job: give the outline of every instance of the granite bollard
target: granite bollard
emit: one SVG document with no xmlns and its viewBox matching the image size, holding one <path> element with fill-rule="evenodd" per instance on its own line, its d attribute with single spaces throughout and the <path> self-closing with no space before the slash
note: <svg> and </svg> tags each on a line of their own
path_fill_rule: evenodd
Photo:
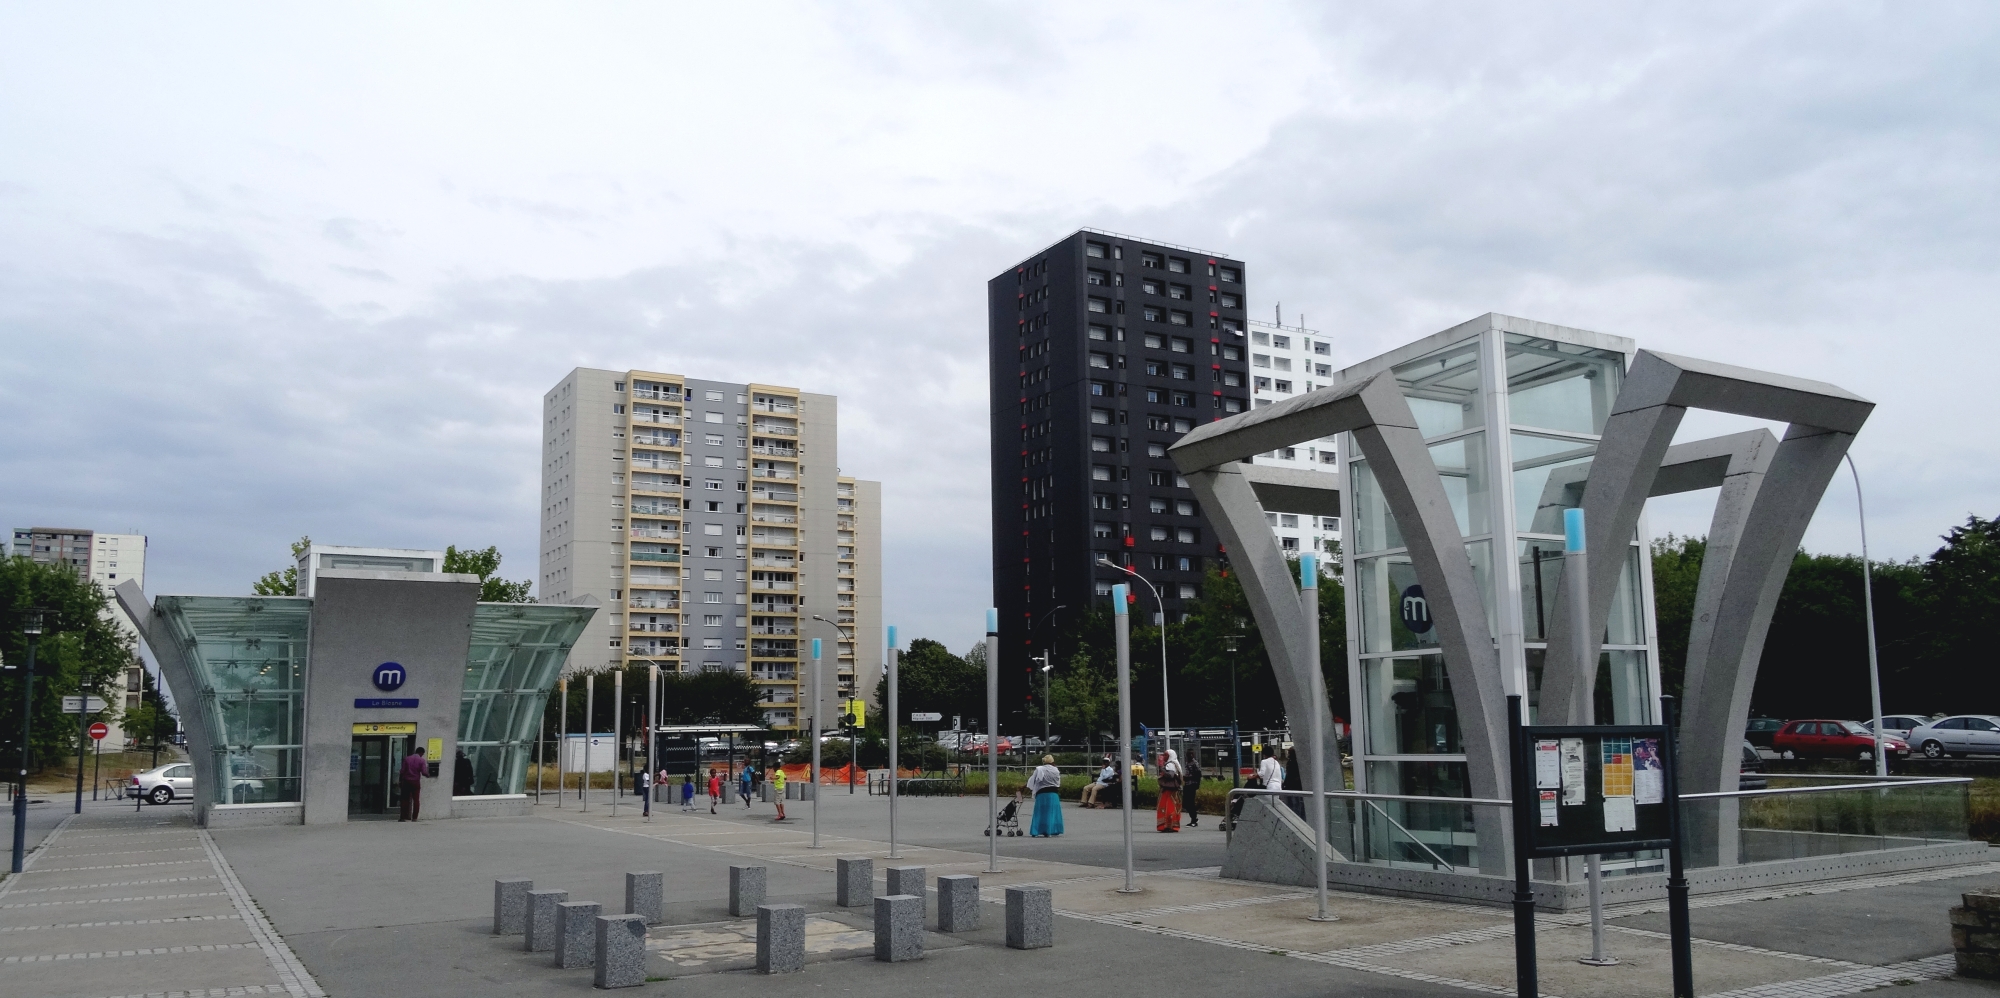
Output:
<svg viewBox="0 0 2000 998">
<path fill-rule="evenodd" d="M 886 869 L 886 895 L 914 895 L 923 903 L 923 907 L 927 909 L 927 883 L 926 868 L 921 866 L 895 866 Z"/>
<path fill-rule="evenodd" d="M 533 881 L 525 879 L 496 880 L 494 884 L 494 934 L 514 934 L 525 932 L 528 893 L 533 887 Z"/>
<path fill-rule="evenodd" d="M 936 879 L 939 899 L 938 930 L 942 932 L 964 932 L 976 930 L 979 926 L 980 914 L 979 877 L 971 875 L 944 875 Z"/>
<path fill-rule="evenodd" d="M 729 913 L 735 917 L 748 917 L 756 915 L 766 896 L 766 868 L 761 866 L 731 866 L 730 871 L 730 890 Z"/>
<path fill-rule="evenodd" d="M 600 916 L 601 904 L 588 902 L 564 902 L 557 905 L 557 921 L 553 959 L 553 966 L 563 969 L 573 969 L 590 966 L 594 958 L 595 945 L 593 922 Z"/>
<path fill-rule="evenodd" d="M 803 969 L 805 936 L 805 909 L 798 904 L 764 904 L 757 907 L 756 968 L 758 972 L 769 974 L 796 972 Z"/>
<path fill-rule="evenodd" d="M 655 871 L 625 873 L 625 913 L 639 915 L 646 924 L 654 924 L 663 921 L 663 873 Z"/>
<path fill-rule="evenodd" d="M 1053 910 L 1051 889 L 1044 887 L 1008 887 L 1005 892 L 1006 944 L 1009 948 L 1022 949 L 1047 948 L 1053 945 L 1052 932 Z"/>
<path fill-rule="evenodd" d="M 773 803 L 775 799 L 775 793 L 774 784 L 769 781 L 765 781 L 759 784 L 759 795 L 761 803 Z"/>
<path fill-rule="evenodd" d="M 639 914 L 614 915 L 594 918 L 594 966 L 593 984 L 597 989 L 639 986 L 645 983 L 647 974 L 646 925 Z"/>
<path fill-rule="evenodd" d="M 872 858 L 854 857 L 836 859 L 836 905 L 843 907 L 856 907 L 866 905 L 873 892 L 872 887 L 873 873 Z"/>
<path fill-rule="evenodd" d="M 923 955 L 924 907 L 922 897 L 904 894 L 874 897 L 874 956 L 878 962 L 901 962 L 921 959 Z"/>
<path fill-rule="evenodd" d="M 567 890 L 529 890 L 527 894 L 528 905 L 524 929 L 524 950 L 531 952 L 548 952 L 554 950 L 558 930 L 557 917 L 557 906 L 567 901 Z"/>
</svg>

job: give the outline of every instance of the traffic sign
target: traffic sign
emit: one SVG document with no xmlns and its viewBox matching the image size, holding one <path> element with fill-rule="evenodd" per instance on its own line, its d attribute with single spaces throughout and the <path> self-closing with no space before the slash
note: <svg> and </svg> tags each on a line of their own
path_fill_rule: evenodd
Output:
<svg viewBox="0 0 2000 998">
<path fill-rule="evenodd" d="M 911 722 L 939 722 L 944 718 L 940 712 L 913 712 L 910 717 Z"/>
<path fill-rule="evenodd" d="M 63 696 L 63 713 L 74 713 L 93 714 L 105 710 L 107 705 L 105 700 L 96 696 L 73 696 Z"/>
<path fill-rule="evenodd" d="M 108 734 L 109 728 L 104 722 L 95 722 L 88 727 L 87 732 L 90 738 L 94 740 L 103 740 Z"/>
</svg>

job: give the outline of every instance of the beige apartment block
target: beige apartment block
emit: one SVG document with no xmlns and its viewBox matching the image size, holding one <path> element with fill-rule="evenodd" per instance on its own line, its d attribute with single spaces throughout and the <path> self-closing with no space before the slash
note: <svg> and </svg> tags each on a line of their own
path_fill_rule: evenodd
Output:
<svg viewBox="0 0 2000 998">
<path fill-rule="evenodd" d="M 33 527 L 14 529 L 12 554 L 40 563 L 65 565 L 99 586 L 107 596 L 124 581 L 133 581 L 144 587 L 148 537 L 137 533 L 113 534 L 78 528 Z M 105 720 L 111 729 L 101 747 L 109 751 L 123 747 L 129 738 L 119 721 L 120 711 L 138 706 L 143 690 L 145 663 L 138 653 L 137 636 L 123 614 L 107 609 L 107 616 L 122 633 L 133 639 L 133 655 L 129 664 L 100 695 L 106 701 L 108 710 L 96 719 Z"/>
<path fill-rule="evenodd" d="M 539 594 L 543 602 L 570 602 L 593 595 L 606 606 L 572 650 L 565 672 L 657 663 L 664 672 L 736 671 L 758 686 L 768 725 L 795 731 L 811 686 L 810 640 L 822 638 L 822 717 L 833 719 L 835 701 L 849 689 L 871 695 L 881 662 L 879 484 L 842 477 L 838 471 L 838 399 L 782 386 L 711 381 L 671 373 L 577 368 L 545 394 Z"/>
</svg>

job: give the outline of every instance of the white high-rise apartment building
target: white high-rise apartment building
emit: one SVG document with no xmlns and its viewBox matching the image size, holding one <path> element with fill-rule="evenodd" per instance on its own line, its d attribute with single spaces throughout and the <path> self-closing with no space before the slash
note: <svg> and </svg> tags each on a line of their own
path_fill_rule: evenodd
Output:
<svg viewBox="0 0 2000 998">
<path fill-rule="evenodd" d="M 747 674 L 760 691 L 767 723 L 776 728 L 799 728 L 803 695 L 811 691 L 810 639 L 823 640 L 822 727 L 832 727 L 840 697 L 872 697 L 883 660 L 880 594 L 881 484 L 839 475 L 836 398 L 778 386 L 711 381 L 665 373 L 576 368 L 545 394 L 540 599 L 568 603 L 592 595 L 606 606 L 572 649 L 566 671 L 655 663 L 668 672 L 729 670 Z"/>
<path fill-rule="evenodd" d="M 1251 320 L 1248 324 L 1253 405 L 1261 407 L 1330 384 L 1335 367 L 1329 342 L 1314 329 Z M 1324 555 L 1337 552 L 1340 533 L 1339 517 L 1269 511 L 1266 515 L 1282 549 L 1289 555 L 1300 551 L 1317 551 Z M 1255 456 L 1257 464 L 1337 473 L 1335 436 Z M 1335 563 L 1323 558 L 1322 565 L 1331 570 Z"/>
<path fill-rule="evenodd" d="M 42 563 L 67 565 L 99 586 L 110 599 L 112 590 L 125 581 L 135 581 L 143 588 L 148 541 L 146 534 L 113 534 L 75 528 L 32 527 L 14 529 L 12 554 Z M 137 635 L 124 614 L 113 609 L 107 614 L 116 627 L 133 640 L 134 657 L 103 696 L 112 709 L 137 707 L 141 695 L 144 664 L 138 653 Z M 122 747 L 127 737 L 116 719 L 107 718 L 111 731 L 106 737 L 106 748 Z"/>
</svg>

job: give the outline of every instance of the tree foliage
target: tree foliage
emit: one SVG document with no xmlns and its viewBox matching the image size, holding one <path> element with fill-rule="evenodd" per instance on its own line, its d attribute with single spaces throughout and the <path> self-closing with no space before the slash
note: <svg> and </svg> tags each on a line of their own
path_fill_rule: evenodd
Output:
<svg viewBox="0 0 2000 998">
<path fill-rule="evenodd" d="M 983 665 L 976 666 L 949 652 L 944 645 L 929 639 L 920 638 L 911 641 L 909 648 L 901 654 L 898 665 L 899 706 L 904 715 L 916 712 L 937 712 L 944 716 L 946 724 L 954 714 L 974 722 L 985 717 L 985 675 Z M 886 673 L 876 687 L 875 703 L 887 705 Z M 869 721 L 870 729 L 880 728 L 880 711 L 874 711 Z"/>
<path fill-rule="evenodd" d="M 763 709 L 756 686 L 744 674 L 731 671 L 660 674 L 660 720 L 662 724 L 726 723 L 731 724 L 762 724 Z M 569 675 L 567 721 L 569 733 L 610 732 L 618 710 L 616 675 L 619 669 L 608 668 Z M 631 732 L 642 729 L 647 702 L 648 666 L 635 666 L 624 669 L 622 731 Z M 544 730 L 553 738 L 564 716 L 563 698 L 552 689 L 545 708 Z M 586 700 L 589 704 L 589 725 L 585 724 Z M 594 691 L 587 681 L 594 676 Z"/>
<path fill-rule="evenodd" d="M 75 751 L 79 718 L 61 713 L 61 698 L 66 695 L 104 695 L 120 672 L 135 661 L 131 638 L 111 622 L 107 593 L 67 566 L 37 563 L 26 557 L 9 557 L 0 566 L 0 646 L 7 667 L 0 677 L 0 751 L 11 766 L 20 750 L 22 686 L 26 681 L 28 637 L 22 634 L 25 612 L 36 607 L 47 611 L 36 646 L 33 693 L 31 704 L 30 768 L 37 770 Z"/>
<path fill-rule="evenodd" d="M 290 545 L 293 563 L 282 570 L 268 573 L 257 580 L 253 585 L 253 592 L 258 595 L 275 596 L 298 596 L 298 575 L 296 561 L 309 548 L 311 541 L 310 536 L 302 536 Z"/>
<path fill-rule="evenodd" d="M 495 545 L 482 550 L 461 550 L 453 546 L 447 546 L 442 572 L 448 573 L 477 575 L 481 581 L 480 601 L 492 603 L 526 603 L 534 601 L 532 580 L 510 581 L 500 578 L 497 574 L 502 558 Z"/>
</svg>

